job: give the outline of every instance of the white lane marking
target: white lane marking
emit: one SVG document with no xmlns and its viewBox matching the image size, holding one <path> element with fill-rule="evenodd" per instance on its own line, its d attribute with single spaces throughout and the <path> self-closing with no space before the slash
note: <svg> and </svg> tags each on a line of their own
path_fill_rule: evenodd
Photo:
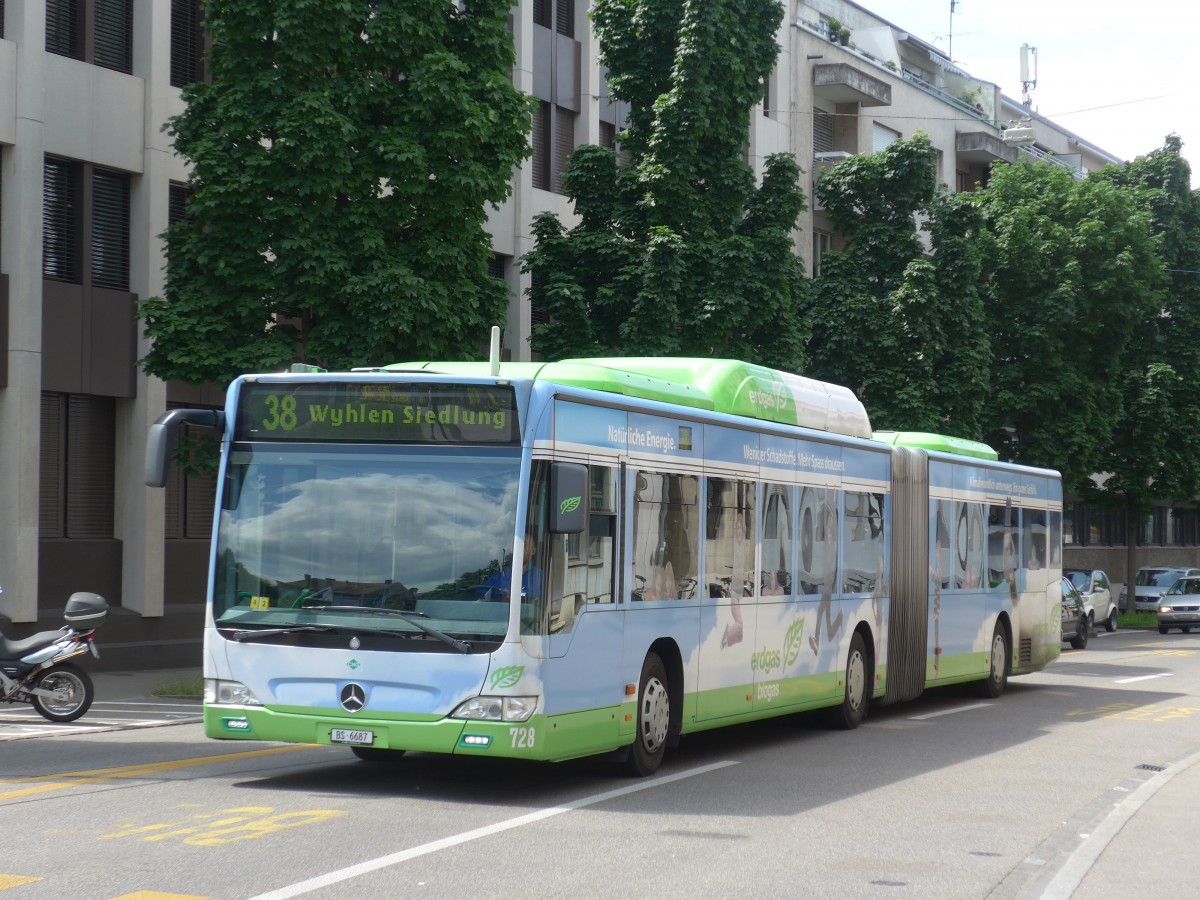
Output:
<svg viewBox="0 0 1200 900">
<path fill-rule="evenodd" d="M 936 712 L 908 717 L 913 720 L 921 720 L 930 719 L 942 716 L 989 707 L 992 703 L 983 702 Z"/>
<path fill-rule="evenodd" d="M 331 872 L 279 889 L 255 896 L 250 900 L 282 900 L 325 888 L 346 880 L 422 856 L 543 820 L 551 817 L 737 764 L 729 759 L 685 771 L 640 782 L 474 829 Z"/>
<path fill-rule="evenodd" d="M 1148 680 L 1165 677 L 1172 677 L 1174 673 L 1168 672 L 1164 672 L 1155 674 L 1119 679 L 1114 682 L 1120 684 L 1125 684 Z"/>
</svg>

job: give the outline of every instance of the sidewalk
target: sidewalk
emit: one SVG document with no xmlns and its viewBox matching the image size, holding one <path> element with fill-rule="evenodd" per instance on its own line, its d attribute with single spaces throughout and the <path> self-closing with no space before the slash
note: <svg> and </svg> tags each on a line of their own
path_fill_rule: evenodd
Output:
<svg viewBox="0 0 1200 900">
<path fill-rule="evenodd" d="M 155 694 L 161 689 L 194 684 L 198 685 L 203 673 L 199 666 L 182 668 L 100 672 L 88 672 L 96 689 L 96 699 L 100 701 L 131 700 L 180 695 L 171 695 Z M 188 697 L 200 701 L 200 696 L 195 694 Z"/>
</svg>

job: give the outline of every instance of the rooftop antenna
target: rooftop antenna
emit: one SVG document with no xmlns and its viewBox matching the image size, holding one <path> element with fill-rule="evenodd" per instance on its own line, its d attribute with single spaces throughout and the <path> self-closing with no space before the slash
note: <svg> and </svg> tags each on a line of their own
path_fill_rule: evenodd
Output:
<svg viewBox="0 0 1200 900">
<path fill-rule="evenodd" d="M 1031 107 L 1032 99 L 1029 93 L 1037 84 L 1037 48 L 1024 43 L 1020 49 L 1020 75 L 1022 86 L 1022 103 L 1027 107 Z"/>
<path fill-rule="evenodd" d="M 950 15 L 948 41 L 947 55 L 953 63 L 953 17 L 959 0 L 950 0 Z"/>
</svg>

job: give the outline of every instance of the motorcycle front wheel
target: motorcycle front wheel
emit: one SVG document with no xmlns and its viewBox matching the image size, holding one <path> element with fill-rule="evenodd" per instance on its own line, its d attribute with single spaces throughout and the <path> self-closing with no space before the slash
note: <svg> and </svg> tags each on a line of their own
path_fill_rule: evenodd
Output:
<svg viewBox="0 0 1200 900">
<path fill-rule="evenodd" d="M 71 722 L 83 716 L 89 709 L 94 698 L 94 688 L 91 680 L 85 671 L 69 663 L 63 663 L 39 673 L 34 683 L 35 688 L 54 692 L 54 698 L 31 695 L 32 706 L 45 718 L 55 722 Z"/>
</svg>

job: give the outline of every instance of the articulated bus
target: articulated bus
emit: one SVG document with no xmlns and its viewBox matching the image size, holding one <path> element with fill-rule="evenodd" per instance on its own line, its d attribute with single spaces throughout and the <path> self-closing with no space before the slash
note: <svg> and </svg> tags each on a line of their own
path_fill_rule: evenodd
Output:
<svg viewBox="0 0 1200 900">
<path fill-rule="evenodd" d="M 204 727 L 208 737 L 344 745 L 363 760 L 389 760 L 409 751 L 558 761 L 610 752 L 637 775 L 651 774 L 682 734 L 823 707 L 838 727 L 855 728 L 871 704 L 915 699 L 928 687 L 971 682 L 986 696 L 999 697 L 1009 676 L 1040 670 L 1060 654 L 1062 488 L 1058 473 L 1002 463 L 986 445 L 937 435 L 872 432 L 865 410 L 848 389 L 733 360 L 616 358 L 536 363 L 410 363 L 342 373 L 315 371 L 241 376 L 231 384 L 224 410 L 170 410 L 150 428 L 145 481 L 160 487 L 181 425 L 214 426 L 223 434 L 204 638 Z"/>
</svg>

